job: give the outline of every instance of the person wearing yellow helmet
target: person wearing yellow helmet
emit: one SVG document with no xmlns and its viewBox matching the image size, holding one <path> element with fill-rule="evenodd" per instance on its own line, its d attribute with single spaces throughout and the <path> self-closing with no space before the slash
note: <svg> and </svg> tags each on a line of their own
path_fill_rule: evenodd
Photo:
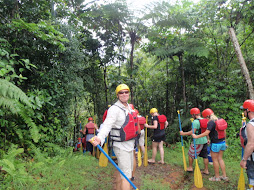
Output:
<svg viewBox="0 0 254 190">
<path fill-rule="evenodd" d="M 167 119 L 166 116 L 162 115 L 159 114 L 157 109 L 156 108 L 152 108 L 150 111 L 150 113 L 152 117 L 152 125 L 144 124 L 144 127 L 150 128 L 155 130 L 154 131 L 152 141 L 152 158 L 148 160 L 148 163 L 155 163 L 155 160 L 157 152 L 157 147 L 159 147 L 160 154 L 161 160 L 157 163 L 164 164 L 164 154 L 163 141 L 165 141 L 165 129 L 168 125 Z"/>
<path fill-rule="evenodd" d="M 115 92 L 118 99 L 119 100 L 108 109 L 107 114 L 103 123 L 103 128 L 99 131 L 98 135 L 93 138 L 92 145 L 97 146 L 98 144 L 103 145 L 105 141 L 105 137 L 107 137 L 110 131 L 110 136 L 113 141 L 113 150 L 116 156 L 118 163 L 119 167 L 122 171 L 129 179 L 132 177 L 133 163 L 133 154 L 135 139 L 134 139 L 137 135 L 138 125 L 137 118 L 133 109 L 132 110 L 128 103 L 129 97 L 130 88 L 125 84 L 121 84 L 116 87 Z M 129 190 L 131 189 L 129 182 L 121 175 L 117 175 L 116 183 L 116 189 Z M 130 131 L 123 131 L 130 128 L 128 127 L 133 127 L 135 134 L 128 132 Z M 120 132 L 126 132 L 123 139 Z"/>
</svg>

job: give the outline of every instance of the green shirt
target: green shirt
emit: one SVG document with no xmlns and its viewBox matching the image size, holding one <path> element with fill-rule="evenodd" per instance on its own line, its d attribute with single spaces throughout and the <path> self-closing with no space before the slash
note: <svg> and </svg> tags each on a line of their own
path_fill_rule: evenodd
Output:
<svg viewBox="0 0 254 190">
<path fill-rule="evenodd" d="M 196 133 L 194 134 L 198 134 L 198 132 L 200 128 L 200 124 L 199 119 L 195 119 L 193 122 L 193 126 L 195 130 L 196 128 Z M 204 137 L 200 137 L 202 138 L 195 139 L 195 143 L 198 144 L 206 144 L 207 142 L 207 137 L 206 136 Z M 202 117 L 201 119 L 203 119 Z"/>
</svg>

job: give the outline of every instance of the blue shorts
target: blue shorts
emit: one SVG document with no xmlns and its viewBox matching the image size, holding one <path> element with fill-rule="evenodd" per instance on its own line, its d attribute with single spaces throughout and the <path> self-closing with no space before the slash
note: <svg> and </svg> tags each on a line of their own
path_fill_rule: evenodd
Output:
<svg viewBox="0 0 254 190">
<path fill-rule="evenodd" d="M 220 151 L 225 151 L 226 149 L 226 145 L 225 141 L 223 141 L 219 143 L 212 143 L 211 146 L 211 150 L 212 152 L 216 152 L 216 153 Z"/>
</svg>

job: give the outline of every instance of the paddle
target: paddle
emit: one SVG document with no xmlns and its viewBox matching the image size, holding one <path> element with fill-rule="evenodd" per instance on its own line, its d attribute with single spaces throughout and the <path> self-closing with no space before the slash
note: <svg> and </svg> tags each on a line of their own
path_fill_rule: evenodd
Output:
<svg viewBox="0 0 254 190">
<path fill-rule="evenodd" d="M 187 168 L 185 156 L 183 142 L 183 138 L 181 134 L 181 139 L 182 149 L 183 159 L 184 171 L 187 171 Z M 180 115 L 180 111 L 179 110 L 177 111 L 178 115 L 179 123 L 180 131 L 182 131 L 181 124 Z"/>
<path fill-rule="evenodd" d="M 142 164 L 141 151 L 141 149 L 139 145 L 138 148 L 138 166 L 140 167 Z"/>
<path fill-rule="evenodd" d="M 101 147 L 100 145 L 97 145 L 97 149 L 98 147 L 99 149 L 107 158 L 113 165 L 122 175 L 130 184 L 135 190 L 139 190 L 138 189 L 130 180 L 121 170 L 116 164 L 108 155 Z M 91 140 L 93 143 L 93 138 Z"/>
<path fill-rule="evenodd" d="M 96 154 L 96 158 L 99 159 L 100 155 L 99 149 L 97 147 Z M 96 116 L 94 116 L 94 124 L 96 124 Z M 96 134 L 95 132 L 94 137 Z"/>
<path fill-rule="evenodd" d="M 198 165 L 197 157 L 196 148 L 195 139 L 193 138 L 194 147 L 195 153 L 195 158 L 196 164 L 194 172 L 194 182 L 196 187 L 198 188 L 202 188 L 203 186 L 202 173 L 201 175 L 200 169 Z M 192 130 L 194 135 L 194 133 L 193 118 L 191 118 L 192 126 Z"/>
<path fill-rule="evenodd" d="M 145 146 L 144 161 L 144 165 L 145 167 L 148 166 L 148 160 L 147 145 L 147 128 L 145 128 Z M 146 116 L 146 124 L 148 121 L 148 116 Z"/>
<path fill-rule="evenodd" d="M 95 156 L 95 147 L 93 145 L 93 151 L 92 156 L 96 157 Z M 94 137 L 95 135 L 95 127 L 94 129 Z M 94 116 L 94 122 L 95 120 L 95 114 Z"/>
<path fill-rule="evenodd" d="M 80 149 L 82 153 L 83 151 L 82 142 L 82 138 L 81 139 Z M 82 130 L 82 125 L 80 120 L 80 130 Z M 80 134 L 80 133 L 79 132 L 79 134 Z"/>
<path fill-rule="evenodd" d="M 107 167 L 108 161 L 107 157 L 103 154 L 100 154 L 99 161 L 99 166 L 102 167 Z M 104 143 L 104 148 L 103 149 L 106 154 L 108 154 L 108 138 L 107 136 L 107 140 L 105 144 Z"/>
<path fill-rule="evenodd" d="M 241 190 L 245 190 L 245 182 L 243 168 L 241 168 L 241 170 L 238 182 L 238 188 L 236 189 Z M 246 122 L 246 117 L 244 117 L 244 113 L 242 113 L 242 126 L 245 126 Z M 244 153 L 244 149 L 242 147 L 242 154 L 241 158 L 242 158 Z"/>
</svg>

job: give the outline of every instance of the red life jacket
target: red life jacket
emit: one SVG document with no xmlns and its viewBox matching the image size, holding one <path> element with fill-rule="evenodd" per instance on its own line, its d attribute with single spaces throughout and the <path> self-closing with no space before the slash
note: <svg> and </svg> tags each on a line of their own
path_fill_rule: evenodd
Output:
<svg viewBox="0 0 254 190">
<path fill-rule="evenodd" d="M 207 128 L 207 124 L 209 120 L 207 119 L 199 119 L 200 124 L 200 128 L 199 133 L 200 134 L 205 132 Z"/>
<path fill-rule="evenodd" d="M 94 134 L 94 130 L 95 128 L 94 123 L 87 123 L 86 126 L 87 130 L 87 134 Z"/>
<path fill-rule="evenodd" d="M 141 130 L 144 129 L 144 125 L 146 122 L 146 118 L 144 117 L 138 117 L 138 120 L 140 127 Z"/>
<path fill-rule="evenodd" d="M 158 118 L 158 119 L 160 126 L 160 130 L 166 129 L 165 128 L 165 123 L 167 120 L 167 119 L 165 115 L 161 115 L 157 116 Z"/>
<path fill-rule="evenodd" d="M 103 123 L 106 118 L 108 109 L 104 112 L 103 117 Z"/>
<path fill-rule="evenodd" d="M 218 139 L 226 138 L 225 137 L 225 130 L 227 129 L 228 125 L 226 121 L 223 119 L 221 118 L 215 121 L 216 126 L 215 130 L 217 131 L 218 135 Z"/>
<path fill-rule="evenodd" d="M 131 115 L 129 112 L 128 115 L 126 117 L 124 124 L 122 125 L 120 129 L 116 128 L 111 129 L 114 130 L 119 130 L 120 134 L 120 136 L 110 135 L 114 138 L 111 140 L 121 142 L 130 140 L 138 136 L 138 118 L 136 112 L 131 112 Z M 123 110 L 125 114 L 125 110 L 118 106 L 114 104 L 116 106 Z"/>
<path fill-rule="evenodd" d="M 240 137 L 241 145 L 244 149 L 245 147 L 245 146 L 247 143 L 247 136 L 245 131 L 246 127 L 246 125 L 244 126 L 240 129 L 240 134 L 239 132 Z"/>
</svg>

